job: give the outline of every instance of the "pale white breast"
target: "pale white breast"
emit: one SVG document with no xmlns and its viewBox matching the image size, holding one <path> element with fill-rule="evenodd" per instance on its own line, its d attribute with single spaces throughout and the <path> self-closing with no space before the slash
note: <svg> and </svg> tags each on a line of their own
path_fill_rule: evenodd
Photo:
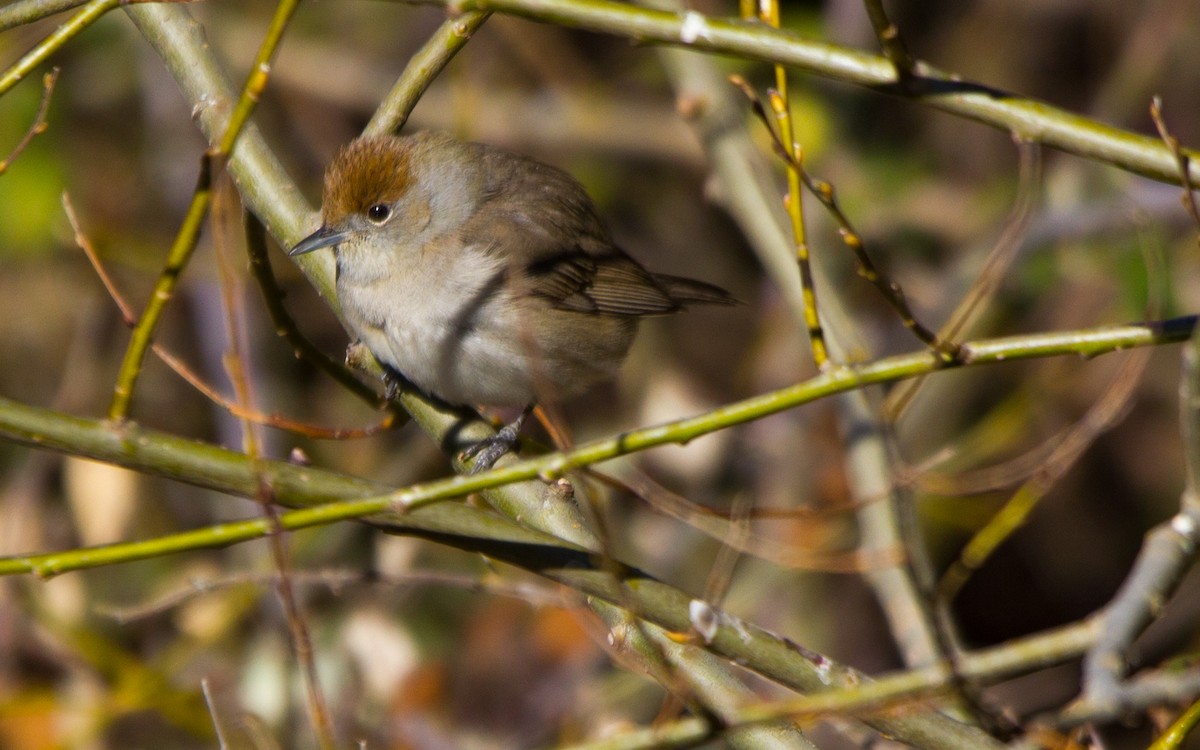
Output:
<svg viewBox="0 0 1200 750">
<path fill-rule="evenodd" d="M 387 273 L 341 273 L 338 279 L 338 292 L 349 323 L 356 336 L 381 360 L 393 367 L 421 389 L 453 404 L 521 406 L 535 400 L 528 345 L 513 333 L 521 330 L 514 306 L 509 302 L 503 263 L 493 255 L 468 249 L 441 257 L 445 264 L 422 262 L 394 268 Z"/>
</svg>

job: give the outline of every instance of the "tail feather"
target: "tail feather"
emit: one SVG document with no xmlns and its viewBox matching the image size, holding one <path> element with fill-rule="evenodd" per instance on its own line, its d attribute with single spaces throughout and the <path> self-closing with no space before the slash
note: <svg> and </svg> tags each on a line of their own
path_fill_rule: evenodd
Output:
<svg viewBox="0 0 1200 750">
<path fill-rule="evenodd" d="M 742 303 L 724 289 L 715 285 L 705 282 L 677 276 L 654 273 L 653 278 L 667 293 L 673 302 L 681 306 L 696 304 L 738 305 Z"/>
</svg>

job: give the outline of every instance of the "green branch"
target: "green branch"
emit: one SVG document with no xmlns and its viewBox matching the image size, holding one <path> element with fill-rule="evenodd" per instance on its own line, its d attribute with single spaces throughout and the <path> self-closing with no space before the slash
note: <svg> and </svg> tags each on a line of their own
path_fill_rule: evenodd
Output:
<svg viewBox="0 0 1200 750">
<path fill-rule="evenodd" d="M 352 499 L 377 494 L 384 488 L 355 478 L 283 462 L 261 461 L 256 466 L 243 454 L 126 424 L 118 431 L 104 421 L 80 418 L 0 399 L 0 434 L 16 442 L 81 455 L 225 492 L 254 497 L 256 469 L 261 469 L 282 503 L 295 507 L 347 498 L 342 507 L 376 502 Z M 635 606 L 638 615 L 674 632 L 689 632 L 691 596 L 630 567 L 621 567 L 621 579 L 586 550 L 485 511 L 457 503 L 439 503 L 403 514 L 383 513 L 368 519 L 385 531 L 424 538 L 525 568 L 583 593 L 622 606 Z M 751 624 L 726 616 L 711 645 L 711 650 L 792 688 L 809 692 L 827 689 L 830 684 L 849 685 L 867 678 L 827 660 L 819 665 L 788 642 Z M 930 748 L 1000 747 L 981 733 L 936 714 L 880 718 L 870 721 L 882 731 Z M 264 519 L 235 522 L 138 546 L 144 557 L 180 547 L 178 540 L 201 542 L 200 547 L 221 546 L 270 531 Z M 6 557 L 3 561 L 4 571 L 31 562 L 46 574 L 62 571 L 66 562 L 81 562 L 84 554 L 94 561 L 110 561 L 113 545 L 50 555 Z M 323 521 L 322 515 L 341 510 L 336 503 L 281 515 L 280 522 L 286 528 L 296 528 L 295 518 Z"/>
<path fill-rule="evenodd" d="M 918 101 L 938 109 L 1008 131 L 1023 140 L 1040 143 L 1165 182 L 1181 184 L 1176 158 L 1159 139 L 1119 129 L 1038 101 L 963 80 L 923 64 L 917 66 L 917 75 L 902 86 L 897 83 L 895 67 L 887 58 L 823 42 L 805 39 L 792 33 L 751 22 L 704 16 L 694 11 L 676 12 L 646 8 L 609 0 L 403 0 L 457 9 L 499 12 L 538 21 L 617 35 L 641 42 L 655 42 L 789 66 L 829 78 Z M 1200 183 L 1200 153 L 1186 150 L 1192 183 Z"/>
<path fill-rule="evenodd" d="M 143 362 L 165 308 L 173 297 L 180 275 L 189 262 L 195 249 L 212 201 L 214 176 L 224 167 L 257 104 L 266 85 L 272 60 L 287 27 L 299 4 L 299 0 L 281 0 L 275 12 L 231 114 L 226 121 L 219 139 L 203 155 L 196 186 L 185 218 L 168 253 L 166 262 L 144 311 L 135 326 L 118 374 L 108 415 L 111 420 L 120 421 L 126 418 Z"/>
<path fill-rule="evenodd" d="M 31 23 L 54 14 L 85 4 L 89 0 L 15 0 L 0 8 L 0 32 L 5 31 L 17 26 Z"/>
<path fill-rule="evenodd" d="M 455 503 L 420 507 L 407 514 L 381 514 L 370 520 L 389 532 L 426 538 L 517 565 L 592 596 L 620 605 L 632 603 L 640 615 L 675 633 L 690 631 L 689 595 L 631 568 L 623 568 L 619 583 L 587 551 L 482 510 Z M 18 442 L 83 455 L 226 492 L 252 497 L 256 489 L 254 467 L 244 454 L 128 425 L 118 432 L 102 421 L 79 418 L 0 399 L 0 433 Z M 784 640 L 722 612 L 709 649 L 779 682 L 811 693 L 866 680 L 861 674 L 826 660 L 819 663 Z M 993 680 L 1077 656 L 1094 638 L 1094 626 L 1086 624 L 1033 637 L 998 649 L 964 656 L 959 667 L 971 678 Z M 260 463 L 282 500 L 292 506 L 312 505 L 333 498 L 354 498 L 381 492 L 379 485 L 321 470 L 278 462 Z M 798 703 L 784 707 L 787 712 L 865 707 L 882 698 L 922 694 L 946 684 L 945 665 L 884 677 L 865 692 L 843 691 L 811 704 Z M 870 722 L 906 741 L 926 747 L 992 746 L 986 736 L 938 715 L 877 717 Z M 190 536 L 209 546 L 228 544 L 249 531 L 267 532 L 266 522 L 258 519 L 221 525 L 210 530 L 142 544 L 139 548 L 149 555 L 177 549 Z M 94 562 L 107 560 L 112 546 L 58 554 L 59 561 L 70 555 L 88 554 Z M 781 714 L 777 711 L 746 719 L 760 720 Z M 35 559 L 14 557 L 4 563 Z"/>
<path fill-rule="evenodd" d="M 45 61 L 68 41 L 85 29 L 106 13 L 121 4 L 121 0 L 93 0 L 0 75 L 0 95 L 4 94 Z"/>
<path fill-rule="evenodd" d="M 862 366 L 840 365 L 800 384 L 727 405 L 698 416 L 631 431 L 588 443 L 574 450 L 526 460 L 474 475 L 458 475 L 392 492 L 354 493 L 356 499 L 285 513 L 278 519 L 284 529 L 295 529 L 398 511 L 408 518 L 435 503 L 518 482 L 557 477 L 570 470 L 667 444 L 681 444 L 711 433 L 766 417 L 825 397 L 871 385 L 919 376 L 963 365 L 949 365 L 934 352 L 924 351 L 882 359 Z M 252 497 L 257 488 L 254 473 L 219 449 L 208 447 L 209 455 L 223 456 L 223 466 L 210 468 L 205 463 L 178 474 L 171 470 L 179 464 L 174 451 L 195 452 L 200 444 L 178 438 L 138 431 L 134 426 L 113 428 L 104 423 L 45 411 L 0 399 L 0 435 L 19 443 L 64 451 Z M 964 344 L 964 362 L 975 365 L 1068 354 L 1090 357 L 1131 347 L 1182 341 L 1192 334 L 1197 318 L 1189 317 L 1157 323 L 1009 337 Z M 0 565 L 0 574 L 27 572 L 46 576 L 121 560 L 86 550 L 6 559 Z M 187 534 L 187 541 L 170 543 L 160 553 L 196 546 L 219 546 L 264 536 L 271 530 L 264 521 L 255 520 L 217 526 L 210 541 Z M 344 497 L 346 490 L 313 496 L 312 486 L 283 481 L 294 476 L 286 463 L 263 469 L 283 504 L 295 506 L 295 492 L 305 506 L 321 499 Z M 131 559 L 141 559 L 154 551 L 138 545 L 130 548 Z"/>
<path fill-rule="evenodd" d="M 491 15 L 487 12 L 469 12 L 446 20 L 422 47 L 410 59 L 401 76 L 376 109 L 364 131 L 364 135 L 376 135 L 399 132 L 420 98 L 442 70 Z"/>
</svg>

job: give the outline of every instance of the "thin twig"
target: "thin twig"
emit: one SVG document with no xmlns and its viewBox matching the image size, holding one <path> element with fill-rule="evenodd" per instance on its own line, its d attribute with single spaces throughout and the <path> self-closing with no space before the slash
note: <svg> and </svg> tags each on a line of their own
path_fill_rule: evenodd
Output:
<svg viewBox="0 0 1200 750">
<path fill-rule="evenodd" d="M 1046 438 L 1033 447 L 1011 458 L 981 467 L 949 472 L 936 468 L 948 460 L 966 455 L 971 450 L 944 449 L 920 464 L 905 468 L 899 480 L 906 486 L 910 486 L 922 495 L 937 495 L 947 497 L 957 497 L 981 494 L 1010 488 L 1028 479 L 1044 464 L 1057 445 L 1067 438 L 1074 426 L 1062 429 Z M 1003 405 L 996 410 L 1003 412 Z"/>
<path fill-rule="evenodd" d="M 66 43 L 106 13 L 120 5 L 123 0 L 93 0 L 34 47 L 0 75 L 0 96 L 5 93 L 22 80 Z"/>
<path fill-rule="evenodd" d="M 913 333 L 916 338 L 931 347 L 948 361 L 956 359 L 961 353 L 957 344 L 949 337 L 940 335 L 919 322 L 908 303 L 905 295 L 899 284 L 886 278 L 876 267 L 866 251 L 862 237 L 854 228 L 837 201 L 835 190 L 831 183 L 811 176 L 802 169 L 805 185 L 818 199 L 837 222 L 839 235 L 846 246 L 855 256 L 857 274 L 877 288 L 887 302 L 899 316 L 902 324 Z"/>
<path fill-rule="evenodd" d="M 495 578 L 431 571 L 412 571 L 399 574 L 385 574 L 361 569 L 293 570 L 289 573 L 293 584 L 324 587 L 337 594 L 352 586 L 385 586 L 393 588 L 428 586 L 450 587 L 477 593 L 514 598 L 536 606 L 557 606 L 563 604 L 563 594 L 556 589 L 530 582 L 510 583 Z M 276 586 L 279 577 L 277 572 L 263 573 L 242 572 L 213 578 L 190 578 L 185 586 L 147 602 L 131 606 L 106 606 L 97 608 L 97 613 L 124 624 L 166 613 L 195 598 L 238 586 Z"/>
<path fill-rule="evenodd" d="M 867 386 L 926 374 L 943 365 L 924 351 L 876 360 L 865 365 L 839 365 L 803 383 L 726 405 L 712 412 L 585 443 L 567 453 L 530 458 L 473 475 L 449 477 L 383 494 L 286 513 L 280 519 L 282 527 L 291 530 L 392 511 L 406 513 L 453 498 L 526 480 L 556 478 L 565 472 L 667 444 L 685 443 L 703 435 L 766 417 L 807 403 Z M 1196 315 L 1164 322 L 1018 336 L 964 343 L 968 366 L 1062 355 L 1093 357 L 1108 352 L 1186 340 L 1198 326 Z M 108 426 L 74 417 L 60 434 L 53 421 L 37 410 L 0 398 L 0 434 L 20 443 L 63 449 L 76 444 L 75 432 L 92 423 L 106 441 L 113 434 Z M 259 537 L 269 530 L 252 520 L 221 525 L 202 534 L 182 534 L 166 545 L 133 543 L 121 548 L 120 561 L 129 561 L 180 549 L 229 544 Z M 75 555 L 70 552 L 0 558 L 0 575 L 26 573 L 48 576 L 118 561 L 114 556 L 91 549 Z M 129 464 L 132 438 L 126 438 L 116 447 L 90 443 L 86 455 L 104 460 L 119 460 Z M 7 421 L 19 413 L 37 425 L 22 429 Z M 137 433 L 137 427 L 126 425 L 127 434 Z"/>
<path fill-rule="evenodd" d="M 436 77 L 490 16 L 490 11 L 468 11 L 448 18 L 410 59 L 397 82 L 377 107 L 364 131 L 364 135 L 377 135 L 397 132 L 402 128 L 415 105 Z"/>
<path fill-rule="evenodd" d="M 395 424 L 394 413 L 388 413 L 377 423 L 361 427 L 327 427 L 290 419 L 278 414 L 262 412 L 245 406 L 223 395 L 177 357 L 156 342 L 152 346 L 152 350 L 167 366 L 208 399 L 234 416 L 260 425 L 270 427 L 313 439 L 343 440 L 367 437 L 392 429 Z"/>
<path fill-rule="evenodd" d="M 303 335 L 287 311 L 283 303 L 284 293 L 278 284 L 272 270 L 266 243 L 265 228 L 256 215 L 247 211 L 244 216 L 245 231 L 250 270 L 261 292 L 276 333 L 286 340 L 297 357 L 309 362 L 367 404 L 376 407 L 385 404 L 390 416 L 385 420 L 389 425 L 402 424 L 408 415 L 400 407 L 389 404 L 374 390 L 360 381 L 344 363 L 337 362 L 328 356 Z"/>
<path fill-rule="evenodd" d="M 122 422 L 127 416 L 136 383 L 140 374 L 145 353 L 150 347 L 157 324 L 166 306 L 173 296 L 179 277 L 195 249 L 211 199 L 212 179 L 212 160 L 210 154 L 206 153 L 202 156 L 200 169 L 190 206 L 168 254 L 167 260 L 144 312 L 138 316 L 118 374 L 108 412 L 109 419 L 115 422 Z"/>
<path fill-rule="evenodd" d="M 824 331 L 821 325 L 814 279 L 811 263 L 801 188 L 804 157 L 802 145 L 795 139 L 788 92 L 787 67 L 778 64 L 774 66 L 775 89 L 769 93 L 770 108 L 778 129 L 769 128 L 776 136 L 785 157 L 788 190 L 785 200 L 785 206 L 791 225 L 794 248 L 801 286 L 804 322 L 808 332 L 812 356 L 817 369 L 824 369 L 829 361 L 829 354 Z M 759 0 L 758 19 L 771 28 L 779 29 L 781 21 L 778 0 Z M 766 107 L 760 109 L 766 118 Z"/>
<path fill-rule="evenodd" d="M 1197 204 L 1195 193 L 1196 187 L 1191 178 L 1189 165 L 1192 158 L 1182 149 L 1179 139 L 1169 132 L 1162 114 L 1162 99 L 1156 95 L 1152 100 L 1150 112 L 1152 119 L 1163 142 L 1173 155 L 1177 163 L 1179 174 L 1184 191 L 1181 201 L 1199 230 L 1200 228 L 1200 209 Z M 1200 244 L 1200 233 L 1196 239 Z"/>
<path fill-rule="evenodd" d="M 856 573 L 898 564 L 902 559 L 902 551 L 878 549 L 868 553 L 857 550 L 815 550 L 803 548 L 789 541 L 790 534 L 785 530 L 773 535 L 756 533 L 750 522 L 760 520 L 785 521 L 800 523 L 817 515 L 824 515 L 827 510 L 812 511 L 801 509 L 764 510 L 751 507 L 738 508 L 735 515 L 696 503 L 667 489 L 643 473 L 626 471 L 627 476 L 620 478 L 592 468 L 587 474 L 620 491 L 640 499 L 655 511 L 684 522 L 696 530 L 721 542 L 733 551 L 771 562 L 782 567 L 836 573 Z M 857 510 L 857 504 L 847 504 L 841 511 Z"/>
<path fill-rule="evenodd" d="M 320 684 L 307 623 L 292 585 L 292 556 L 280 523 L 280 509 L 275 501 L 275 489 L 263 468 L 263 439 L 257 424 L 247 419 L 241 419 L 242 445 L 254 469 L 258 490 L 256 498 L 264 520 L 270 524 L 271 531 L 267 539 L 276 573 L 275 590 L 287 621 L 292 649 L 304 680 L 308 714 L 319 745 L 325 750 L 333 750 L 337 746 L 330 716 Z M 248 369 L 244 299 L 245 295 L 240 279 L 234 270 L 233 252 L 223 240 L 227 234 L 218 229 L 215 234 L 218 276 L 221 282 L 221 296 L 226 317 L 226 330 L 230 346 L 223 360 L 239 406 L 249 412 L 254 404 L 253 385 Z M 219 227 L 228 226 L 227 217 L 239 209 L 228 205 L 233 200 L 234 193 L 231 187 L 218 196 L 211 219 Z"/>
<path fill-rule="evenodd" d="M 1017 190 L 1012 207 L 1006 219 L 1003 232 L 989 253 L 975 281 L 937 334 L 938 338 L 944 341 L 958 340 L 967 334 L 986 306 L 995 296 L 1011 265 L 1018 255 L 1035 210 L 1041 200 L 1042 169 L 1043 165 L 1042 150 L 1039 145 L 1014 137 L 1018 157 Z M 918 379 L 904 384 L 888 395 L 883 409 L 892 421 L 898 420 L 920 389 L 923 381 Z"/>
<path fill-rule="evenodd" d="M 0 176 L 4 173 L 12 163 L 29 145 L 35 137 L 45 132 L 48 127 L 47 116 L 51 97 L 61 69 L 56 67 L 43 76 L 43 93 L 33 122 L 22 138 L 6 158 L 0 161 Z"/>
<path fill-rule="evenodd" d="M 817 198 L 838 224 L 838 232 L 844 244 L 855 255 L 857 275 L 876 287 L 898 315 L 903 325 L 922 341 L 951 361 L 961 355 L 958 346 L 920 323 L 912 311 L 900 286 L 886 278 L 878 271 L 866 250 L 861 236 L 855 229 L 837 201 L 835 189 L 829 182 L 811 176 L 789 150 L 781 136 L 772 125 L 767 112 L 767 107 L 752 86 L 740 75 L 734 74 L 729 77 L 730 82 L 740 89 L 751 104 L 752 110 L 764 125 L 770 138 L 774 151 L 797 171 L 805 188 Z"/>
<path fill-rule="evenodd" d="M 190 385 L 211 401 L 237 417 L 247 419 L 259 424 L 317 439 L 349 439 L 369 436 L 391 428 L 395 425 L 396 411 L 392 411 L 376 424 L 353 428 L 327 427 L 293 420 L 278 414 L 270 414 L 246 408 L 221 393 L 164 346 L 154 341 L 150 348 L 160 360 Z M 110 297 L 121 313 L 124 324 L 132 329 L 136 324 L 136 317 L 131 306 L 115 284 L 88 237 L 83 231 L 68 194 L 64 192 L 62 198 L 65 213 L 74 233 L 74 241 L 81 248 Z M 368 394 L 373 395 L 372 391 L 366 389 Z"/>
<path fill-rule="evenodd" d="M 202 692 L 212 723 L 218 743 L 218 747 L 222 750 L 226 750 L 228 746 L 224 736 L 223 727 L 210 691 L 208 679 L 203 677 L 200 682 Z"/>
<path fill-rule="evenodd" d="M 107 417 L 116 423 L 126 419 L 145 354 L 149 348 L 159 321 L 177 286 L 179 277 L 191 258 L 211 203 L 214 172 L 222 170 L 267 83 L 271 61 L 285 30 L 300 0 L 281 0 L 221 136 L 202 156 L 196 187 L 184 220 L 168 253 L 167 259 L 150 299 L 133 332 L 119 371 Z"/>
<path fill-rule="evenodd" d="M 864 5 L 882 50 L 895 69 L 897 78 L 902 86 L 906 86 L 917 74 L 916 63 L 910 54 L 897 26 L 887 15 L 881 0 L 864 0 Z"/>
<path fill-rule="evenodd" d="M 73 231 L 76 244 L 84 253 L 107 292 L 120 311 L 125 324 L 132 327 L 136 322 L 136 315 L 123 296 L 101 262 L 95 249 L 90 240 L 83 231 L 68 193 L 64 192 L 61 199 L 65 214 Z"/>
</svg>

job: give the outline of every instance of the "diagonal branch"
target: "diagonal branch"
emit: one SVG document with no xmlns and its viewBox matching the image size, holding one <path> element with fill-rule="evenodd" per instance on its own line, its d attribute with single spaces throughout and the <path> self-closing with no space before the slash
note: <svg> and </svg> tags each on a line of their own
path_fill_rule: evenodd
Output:
<svg viewBox="0 0 1200 750">
<path fill-rule="evenodd" d="M 791 32 L 726 18 L 704 16 L 694 11 L 664 11 L 607 0 L 420 0 L 422 4 L 440 5 L 461 10 L 482 10 L 505 13 L 534 20 L 617 35 L 640 41 L 684 46 L 696 50 L 791 66 L 821 76 L 907 98 L 931 107 L 1013 133 L 1017 137 L 1105 163 L 1164 182 L 1179 184 L 1177 157 L 1156 138 L 1123 130 L 1042 102 L 969 81 L 923 65 L 909 91 L 896 85 L 894 65 L 887 58 L 832 44 L 806 39 Z M 1186 151 L 1192 183 L 1200 183 L 1200 162 L 1195 151 Z"/>
<path fill-rule="evenodd" d="M 254 496 L 260 475 L 276 489 L 278 500 L 293 507 L 314 506 L 335 497 L 350 500 L 375 495 L 386 488 L 356 478 L 275 461 L 253 462 L 243 454 L 127 424 L 119 433 L 101 420 L 79 418 L 0 399 L 0 433 L 19 442 L 91 457 L 154 474 L 244 496 Z M 379 513 L 368 520 L 387 532 L 416 536 L 516 565 L 619 606 L 632 599 L 641 616 L 671 632 L 689 632 L 691 596 L 638 570 L 624 567 L 619 581 L 586 550 L 485 511 L 453 502 L 412 509 L 405 514 Z M 850 687 L 868 679 L 859 673 L 813 653 L 727 613 L 721 613 L 708 649 L 792 688 L 814 693 L 836 686 Z M 867 722 L 904 741 L 929 748 L 1000 747 L 983 733 L 934 713 L 876 716 Z M 271 524 L 260 518 L 192 532 L 206 537 L 207 546 L 224 546 L 245 537 L 248 528 L 269 533 Z M 944 677 L 940 664 L 903 678 L 910 688 L 936 684 Z M 1065 652 L 1057 646 L 1053 659 L 1069 658 L 1084 646 L 1075 634 Z M 78 551 L 99 560 L 108 553 L 106 547 Z M 1014 669 L 1012 661 L 1003 661 L 998 668 L 1004 672 Z M 164 554 L 162 543 L 145 556 Z M 33 560 L 28 556 L 5 561 Z"/>
<path fill-rule="evenodd" d="M 177 286 L 180 276 L 190 261 L 199 240 L 199 235 L 212 202 L 214 176 L 219 175 L 259 100 L 266 84 L 272 60 L 284 33 L 299 4 L 299 0 L 281 0 L 277 8 L 231 113 L 215 143 L 203 154 L 196 186 L 186 215 L 168 253 L 166 262 L 144 311 L 135 326 L 119 371 L 108 415 L 115 423 L 126 419 L 145 355 L 149 349 L 158 323 Z"/>
</svg>

